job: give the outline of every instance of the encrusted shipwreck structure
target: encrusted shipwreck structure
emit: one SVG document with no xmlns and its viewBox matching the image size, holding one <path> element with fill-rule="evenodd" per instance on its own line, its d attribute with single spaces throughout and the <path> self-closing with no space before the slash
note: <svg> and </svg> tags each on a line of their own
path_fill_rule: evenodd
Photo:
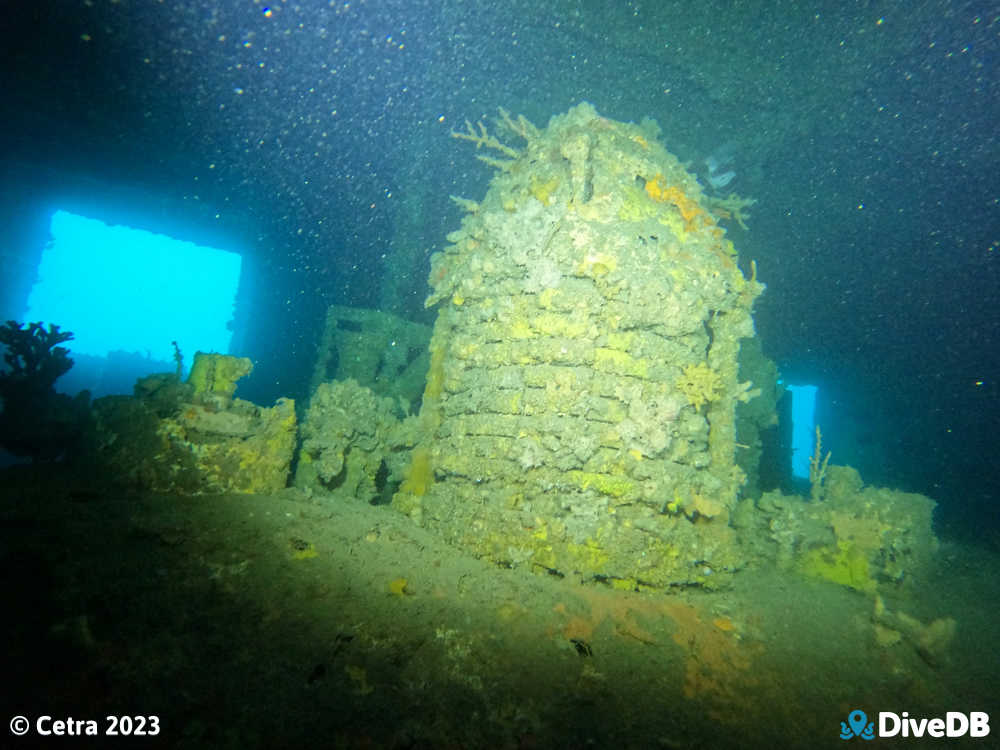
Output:
<svg viewBox="0 0 1000 750">
<path fill-rule="evenodd" d="M 430 328 L 386 312 L 333 305 L 328 308 L 321 338 L 317 345 L 317 360 L 310 389 L 311 394 L 330 379 L 339 381 L 354 380 L 381 396 L 387 396 L 397 401 L 405 413 L 409 413 L 411 403 L 419 402 L 428 365 L 427 343 L 430 337 Z"/>
<path fill-rule="evenodd" d="M 608 580 L 623 587 L 718 584 L 745 562 L 728 519 L 744 477 L 736 462 L 735 405 L 754 396 L 751 384 L 737 382 L 739 340 L 754 335 L 750 308 L 764 286 L 740 272 L 735 250 L 709 209 L 696 181 L 657 140 L 658 127 L 611 122 L 585 103 L 552 120 L 544 131 L 501 111 L 500 133 L 526 142 L 517 150 L 480 125 L 457 135 L 488 151 L 484 159 L 499 170 L 482 202 L 456 199 L 469 211 L 445 250 L 432 256 L 428 305 L 441 305 L 430 345 L 430 363 L 420 417 L 425 437 L 415 448 L 394 505 L 457 545 L 495 561 Z"/>
<path fill-rule="evenodd" d="M 297 435 L 297 422 L 293 400 L 282 398 L 269 409 L 235 397 L 236 381 L 250 373 L 253 365 L 248 358 L 197 352 L 187 383 L 171 373 L 153 374 L 137 381 L 134 396 L 108 396 L 95 401 L 93 411 L 94 424 L 83 463 L 98 475 L 134 489 L 189 495 L 227 493 L 264 493 L 278 491 L 286 486 Z"/>
</svg>

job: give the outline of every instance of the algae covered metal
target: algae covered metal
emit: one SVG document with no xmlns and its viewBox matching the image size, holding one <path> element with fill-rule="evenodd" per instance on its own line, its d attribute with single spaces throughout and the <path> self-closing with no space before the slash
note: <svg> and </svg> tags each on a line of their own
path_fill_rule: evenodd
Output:
<svg viewBox="0 0 1000 750">
<path fill-rule="evenodd" d="M 631 125 L 606 119 L 584 102 L 540 129 L 503 111 L 493 134 L 482 123 L 456 136 L 472 142 L 497 172 L 482 202 L 456 199 L 468 212 L 445 250 L 432 256 L 428 305 L 439 305 L 420 419 L 424 434 L 393 504 L 459 546 L 503 564 L 528 564 L 560 573 L 605 579 L 622 586 L 717 585 L 744 562 L 728 519 L 744 477 L 735 460 L 735 404 L 753 396 L 752 386 L 737 379 L 740 340 L 754 335 L 750 306 L 764 287 L 739 269 L 736 254 L 694 177 L 659 143 L 656 124 Z"/>
</svg>

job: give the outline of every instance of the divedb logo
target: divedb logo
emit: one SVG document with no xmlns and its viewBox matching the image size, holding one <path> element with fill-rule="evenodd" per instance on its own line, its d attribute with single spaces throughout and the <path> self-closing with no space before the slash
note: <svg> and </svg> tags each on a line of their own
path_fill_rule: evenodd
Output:
<svg viewBox="0 0 1000 750">
<path fill-rule="evenodd" d="M 938 717 L 910 717 L 908 712 L 904 711 L 900 714 L 884 711 L 878 713 L 877 735 L 875 731 L 875 722 L 871 722 L 863 711 L 856 709 L 850 712 L 846 721 L 841 722 L 840 739 L 847 740 L 858 738 L 865 740 L 872 740 L 877 736 L 881 738 L 958 738 L 962 737 L 981 738 L 988 736 L 990 732 L 988 713 L 976 711 L 967 713 L 952 711 L 947 712 L 944 718 Z"/>
</svg>

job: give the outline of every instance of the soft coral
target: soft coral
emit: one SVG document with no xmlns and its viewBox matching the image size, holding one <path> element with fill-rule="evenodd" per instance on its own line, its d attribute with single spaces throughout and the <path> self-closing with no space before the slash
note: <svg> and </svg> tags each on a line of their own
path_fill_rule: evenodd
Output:
<svg viewBox="0 0 1000 750">
<path fill-rule="evenodd" d="M 65 455 L 79 440 L 89 419 L 89 395 L 85 392 L 75 399 L 55 391 L 54 382 L 74 365 L 68 349 L 58 345 L 74 338 L 72 333 L 59 331 L 59 326 L 50 324 L 46 327 L 40 322 L 23 325 L 9 320 L 0 330 L 0 343 L 6 347 L 4 358 L 7 368 L 0 376 L 0 396 L 3 402 L 3 410 L 0 414 L 0 441 L 12 454 L 50 459 Z"/>
<path fill-rule="evenodd" d="M 0 343 L 7 347 L 3 358 L 10 370 L 0 373 L 0 394 L 6 399 L 13 395 L 29 395 L 24 392 L 37 393 L 46 393 L 52 390 L 55 381 L 73 366 L 73 360 L 68 356 L 69 349 L 57 345 L 73 339 L 72 332 L 61 332 L 58 325 L 49 324 L 47 330 L 41 322 L 29 323 L 26 328 L 12 320 L 0 327 Z"/>
</svg>

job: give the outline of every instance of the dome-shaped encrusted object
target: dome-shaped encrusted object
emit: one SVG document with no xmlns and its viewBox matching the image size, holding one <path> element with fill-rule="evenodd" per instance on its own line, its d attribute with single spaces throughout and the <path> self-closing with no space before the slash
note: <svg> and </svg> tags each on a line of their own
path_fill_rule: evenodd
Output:
<svg viewBox="0 0 1000 750">
<path fill-rule="evenodd" d="M 695 178 L 657 141 L 657 127 L 612 122 L 583 102 L 541 130 L 502 111 L 497 133 L 526 144 L 515 149 L 480 125 L 463 133 L 498 170 L 482 202 L 457 199 L 469 211 L 445 250 L 432 256 L 428 304 L 439 304 L 421 416 L 425 437 L 415 448 L 407 475 L 393 504 L 454 544 L 499 563 L 532 566 L 577 577 L 606 579 L 622 587 L 721 584 L 744 560 L 728 520 L 744 476 L 735 463 L 734 404 L 751 396 L 750 384 L 737 381 L 739 340 L 754 335 L 750 306 L 764 286 L 740 272 L 735 253 Z"/>
</svg>

